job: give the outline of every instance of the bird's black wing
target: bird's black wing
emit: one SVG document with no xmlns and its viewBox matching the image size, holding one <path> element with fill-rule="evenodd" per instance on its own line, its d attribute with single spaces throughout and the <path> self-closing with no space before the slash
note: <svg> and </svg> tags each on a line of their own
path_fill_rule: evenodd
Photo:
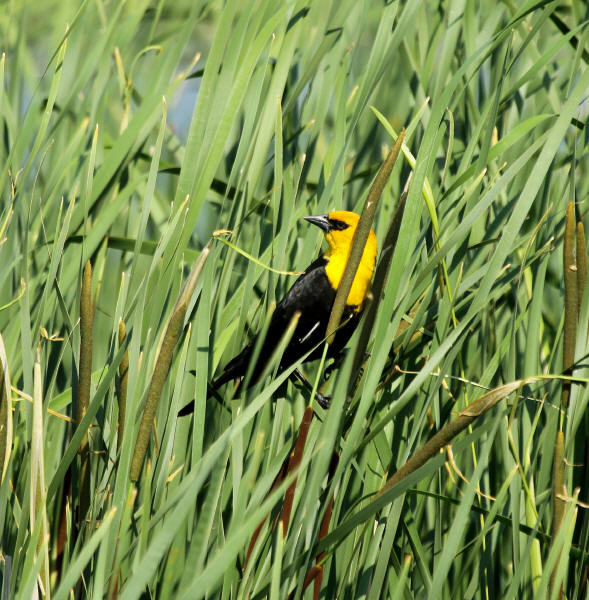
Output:
<svg viewBox="0 0 589 600">
<path fill-rule="evenodd" d="M 286 329 L 296 313 L 300 313 L 298 323 L 290 342 L 284 352 L 281 363 L 281 368 L 286 368 L 317 345 L 324 338 L 327 325 L 335 297 L 336 291 L 331 287 L 325 270 L 326 260 L 321 257 L 312 263 L 305 272 L 298 278 L 282 300 L 277 306 L 271 324 L 271 332 L 276 339 L 275 344 Z M 268 335 L 267 340 L 272 344 L 272 338 Z"/>
<path fill-rule="evenodd" d="M 324 320 L 325 312 L 330 310 L 335 293 L 329 284 L 325 271 L 326 260 L 320 257 L 310 265 L 304 273 L 300 276 L 282 299 L 277 305 L 273 314 L 267 332 L 252 379 L 253 383 L 260 375 L 297 310 L 301 313 L 298 325 L 283 358 L 281 366 L 285 366 L 287 355 L 289 365 L 306 352 L 294 352 L 294 348 L 288 349 L 293 345 L 297 346 L 305 342 L 305 335 Z M 233 358 L 225 367 L 222 374 L 214 382 L 214 387 L 218 387 L 231 380 L 245 376 L 250 363 L 257 336 L 254 336 L 238 355 Z"/>
<path fill-rule="evenodd" d="M 327 262 L 326 258 L 320 257 L 312 263 L 296 281 L 276 307 L 274 312 L 256 365 L 253 372 L 252 383 L 258 379 L 271 356 L 296 313 L 300 313 L 299 320 L 293 335 L 283 354 L 280 365 L 281 369 L 287 368 L 316 346 L 325 338 L 326 330 L 336 293 L 329 282 L 325 269 Z M 257 338 L 255 335 L 243 350 L 227 364 L 222 374 L 214 383 L 214 387 L 218 387 L 231 380 L 246 375 Z M 338 333 L 330 350 L 329 356 L 337 354 L 346 343 L 357 325 L 358 314 L 351 309 L 345 311 L 344 317 L 347 321 Z M 306 359 L 313 360 L 321 356 L 321 347 Z"/>
<path fill-rule="evenodd" d="M 325 339 L 327 327 L 335 299 L 336 291 L 331 285 L 327 276 L 325 268 L 327 261 L 324 257 L 320 257 L 310 265 L 306 271 L 294 284 L 276 309 L 277 321 L 282 321 L 281 327 L 284 331 L 297 310 L 301 313 L 293 336 L 283 355 L 280 368 L 287 368 L 305 354 L 314 348 Z M 333 357 L 340 353 L 356 328 L 361 312 L 350 306 L 346 306 L 342 319 L 342 323 L 329 349 L 328 356 Z M 320 346 L 307 357 L 307 361 L 315 360 L 321 357 L 323 350 Z"/>
</svg>

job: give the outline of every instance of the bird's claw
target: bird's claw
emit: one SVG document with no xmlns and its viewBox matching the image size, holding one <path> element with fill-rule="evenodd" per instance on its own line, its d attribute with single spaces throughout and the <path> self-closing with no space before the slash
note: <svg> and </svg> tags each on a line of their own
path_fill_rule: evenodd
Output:
<svg viewBox="0 0 589 600">
<path fill-rule="evenodd" d="M 295 369 L 292 374 L 293 378 L 297 380 L 312 394 L 314 389 L 313 385 L 309 382 L 299 369 Z M 325 409 L 329 408 L 331 401 L 331 396 L 321 394 L 319 391 L 315 390 L 314 396 L 321 407 Z"/>
</svg>

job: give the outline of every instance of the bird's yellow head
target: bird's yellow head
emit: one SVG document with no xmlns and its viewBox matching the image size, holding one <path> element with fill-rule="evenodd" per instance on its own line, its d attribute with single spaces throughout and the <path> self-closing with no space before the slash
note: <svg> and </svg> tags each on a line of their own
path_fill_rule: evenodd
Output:
<svg viewBox="0 0 589 600">
<path fill-rule="evenodd" d="M 338 287 L 349 256 L 354 235 L 356 231 L 360 217 L 355 213 L 347 211 L 334 211 L 325 215 L 305 217 L 305 219 L 321 228 L 328 244 L 328 249 L 323 256 L 328 261 L 325 268 L 330 283 L 334 289 Z M 362 258 L 346 303 L 360 308 L 369 290 L 377 253 L 377 237 L 371 228 L 364 250 Z"/>
</svg>

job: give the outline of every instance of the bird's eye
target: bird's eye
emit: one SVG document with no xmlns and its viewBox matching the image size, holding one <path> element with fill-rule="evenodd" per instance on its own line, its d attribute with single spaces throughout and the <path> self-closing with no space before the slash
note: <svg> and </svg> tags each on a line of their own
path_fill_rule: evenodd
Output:
<svg viewBox="0 0 589 600">
<path fill-rule="evenodd" d="M 333 230 L 339 231 L 347 229 L 350 225 L 343 221 L 335 219 L 329 218 L 329 221 L 330 229 Z"/>
</svg>

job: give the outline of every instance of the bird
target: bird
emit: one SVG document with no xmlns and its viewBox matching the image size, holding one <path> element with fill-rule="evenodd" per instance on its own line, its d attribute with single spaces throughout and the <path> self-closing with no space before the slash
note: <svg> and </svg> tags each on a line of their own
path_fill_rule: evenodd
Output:
<svg viewBox="0 0 589 600">
<path fill-rule="evenodd" d="M 351 249 L 352 243 L 360 218 L 358 214 L 348 211 L 338 210 L 316 216 L 305 216 L 305 220 L 321 229 L 328 247 L 326 251 L 310 265 L 298 278 L 275 308 L 250 379 L 250 386 L 258 381 L 275 349 L 296 313 L 298 313 L 298 322 L 280 360 L 279 372 L 289 367 L 312 350 L 304 362 L 316 360 L 321 357 L 323 350 L 321 343 L 326 337 L 326 330 L 335 298 Z M 369 292 L 377 254 L 377 237 L 371 228 L 345 307 L 340 326 L 328 350 L 327 357 L 337 359 L 340 355 L 357 326 Z M 249 369 L 257 339 L 256 334 L 238 355 L 228 362 L 219 376 L 212 382 L 211 387 L 217 389 L 232 380 L 244 377 Z M 181 416 L 192 412 L 194 403 L 190 403 L 178 412 Z M 328 398 L 319 394 L 316 399 L 326 409 L 329 404 Z M 294 375 L 306 385 L 310 385 L 300 372 L 294 371 Z"/>
</svg>

